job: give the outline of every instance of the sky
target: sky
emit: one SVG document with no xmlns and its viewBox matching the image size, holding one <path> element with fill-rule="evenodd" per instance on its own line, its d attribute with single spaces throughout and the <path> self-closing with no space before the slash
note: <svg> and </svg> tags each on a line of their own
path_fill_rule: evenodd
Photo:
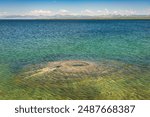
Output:
<svg viewBox="0 0 150 117">
<path fill-rule="evenodd" d="M 0 0 L 0 17 L 20 15 L 21 16 L 45 16 L 64 15 L 82 15 L 91 16 L 110 15 L 150 15 L 150 0 Z"/>
</svg>

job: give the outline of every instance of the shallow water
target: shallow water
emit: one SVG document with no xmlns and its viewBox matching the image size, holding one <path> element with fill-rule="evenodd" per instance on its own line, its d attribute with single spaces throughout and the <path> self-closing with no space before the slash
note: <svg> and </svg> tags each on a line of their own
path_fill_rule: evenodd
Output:
<svg viewBox="0 0 150 117">
<path fill-rule="evenodd" d="M 149 85 L 150 81 L 150 75 L 148 71 L 150 70 L 150 20 L 0 20 L 0 81 L 1 79 L 0 88 L 0 99 L 147 99 L 150 93 L 150 89 Z M 85 76 L 90 79 L 75 81 L 65 80 L 62 88 L 62 81 L 50 81 L 53 87 L 46 84 L 44 85 L 46 88 L 39 88 L 39 84 L 43 81 L 40 81 L 34 83 L 30 81 L 23 85 L 21 81 L 16 83 L 14 79 L 21 79 L 19 75 L 22 74 L 23 70 L 27 66 L 33 66 L 30 68 L 31 70 L 34 65 L 45 64 L 50 61 L 58 61 L 62 60 L 81 60 L 101 62 L 106 61 L 113 61 L 117 62 L 116 67 L 123 63 L 125 67 L 131 65 L 132 67 L 128 67 L 128 70 L 124 70 L 113 74 L 109 74 L 101 81 L 98 79 L 93 81 L 89 77 L 93 76 Z M 35 91 L 32 91 L 33 87 L 27 88 L 27 84 L 31 84 L 37 85 Z M 114 94 L 110 91 L 109 84 L 113 86 L 121 89 L 114 89 Z M 23 97 L 17 97 L 18 92 L 22 92 L 27 95 Z M 113 83 L 107 84 L 109 82 L 114 78 L 119 79 Z M 105 82 L 107 87 L 103 88 L 101 82 Z M 79 96 L 77 98 L 73 97 L 71 92 Z M 131 94 L 126 94 L 126 90 L 131 90 Z M 97 87 L 93 86 L 91 82 L 97 83 Z M 120 91 L 120 97 L 116 94 L 115 93 Z M 75 91 L 79 88 L 84 90 L 82 91 Z M 46 90 L 48 88 L 56 89 L 54 90 Z M 39 92 L 32 95 L 31 91 L 33 92 Z M 97 94 L 92 94 L 93 91 L 97 92 Z M 119 86 L 118 87 L 118 82 L 121 82 Z M 67 92 L 68 96 L 64 97 Z M 60 77 L 55 75 L 52 77 Z M 132 83 L 130 79 L 134 79 Z M 141 90 L 141 94 L 137 93 Z M 104 94 L 108 92 L 108 96 Z M 111 98 L 110 94 L 115 98 Z M 113 64 L 110 64 L 110 68 Z M 89 82 L 91 85 L 87 85 Z M 74 83 L 75 87 L 72 87 Z M 82 87 L 84 83 L 85 87 Z M 87 93 L 84 91 L 87 90 Z M 133 93 L 133 96 L 130 95 Z M 102 81 L 104 80 L 108 82 Z M 91 88 L 87 87 L 91 86 Z"/>
</svg>

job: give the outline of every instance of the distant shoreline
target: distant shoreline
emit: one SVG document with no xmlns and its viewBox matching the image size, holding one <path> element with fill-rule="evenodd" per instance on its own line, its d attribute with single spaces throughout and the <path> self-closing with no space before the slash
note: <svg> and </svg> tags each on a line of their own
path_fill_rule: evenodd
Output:
<svg viewBox="0 0 150 117">
<path fill-rule="evenodd" d="M 54 19 L 25 19 L 17 18 L 15 19 L 0 19 L 1 20 L 150 20 L 150 18 L 111 18 L 97 19 L 56 19 L 58 18 Z"/>
<path fill-rule="evenodd" d="M 50 16 L 52 17 L 44 16 L 39 16 L 35 17 L 27 16 L 26 17 L 20 16 L 14 16 L 0 17 L 0 20 L 150 20 L 150 15 L 141 15 L 125 16 L 71 16 L 65 15 L 67 16 Z"/>
</svg>

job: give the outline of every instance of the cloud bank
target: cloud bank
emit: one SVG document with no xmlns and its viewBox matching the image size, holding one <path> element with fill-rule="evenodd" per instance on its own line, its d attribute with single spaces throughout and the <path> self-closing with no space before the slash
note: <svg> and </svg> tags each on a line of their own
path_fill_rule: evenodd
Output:
<svg viewBox="0 0 150 117">
<path fill-rule="evenodd" d="M 58 15 L 81 15 L 85 16 L 83 15 L 90 16 L 94 16 L 109 15 L 119 15 L 123 16 L 138 15 L 150 15 L 150 9 L 146 9 L 142 11 L 138 11 L 129 9 L 130 10 L 126 9 L 128 10 L 110 10 L 106 8 L 106 9 L 101 10 L 97 10 L 93 11 L 95 10 L 86 9 L 78 12 L 74 12 L 64 9 L 58 10 L 58 11 L 42 10 L 34 10 L 29 12 L 28 15 L 37 15 L 35 16 L 40 15 L 46 16 L 47 14 L 47 16 Z"/>
<path fill-rule="evenodd" d="M 14 17 L 12 18 L 19 17 L 26 17 L 30 18 L 31 16 L 31 18 L 38 17 L 42 18 L 46 17 L 59 16 L 72 16 L 74 17 L 79 16 L 83 17 L 81 16 L 92 16 L 90 17 L 98 16 L 96 17 L 105 16 L 117 16 L 115 15 L 124 16 L 141 15 L 150 15 L 150 9 L 148 9 L 141 11 L 131 10 L 133 9 L 127 10 L 129 9 L 125 10 L 110 10 L 106 8 L 107 9 L 98 10 L 94 10 L 86 9 L 81 11 L 73 12 L 66 9 L 61 9 L 57 11 L 47 10 L 41 10 L 43 9 L 37 10 L 32 10 L 28 12 L 20 14 L 17 14 L 9 15 L 9 13 L 5 12 L 0 12 L 0 18 L 7 17 L 5 18 Z"/>
<path fill-rule="evenodd" d="M 7 15 L 7 12 L 0 12 L 0 16 L 4 16 Z"/>
<path fill-rule="evenodd" d="M 134 15 L 138 14 L 136 11 L 132 10 L 114 10 L 114 11 L 106 9 L 102 10 L 97 10 L 95 11 L 87 9 L 84 10 L 79 12 L 74 12 L 64 9 L 62 9 L 58 11 L 42 10 L 35 10 L 31 11 L 28 13 L 26 13 L 26 15 L 39 16 L 46 16 L 61 15 L 77 15 L 90 16 L 94 16 L 109 15 L 122 15 L 122 16 L 126 15 L 126 16 L 130 15 Z"/>
<path fill-rule="evenodd" d="M 45 16 L 49 16 L 53 15 L 53 12 L 49 10 L 33 10 L 31 11 L 25 15 L 37 16 L 41 16 L 41 15 Z"/>
</svg>

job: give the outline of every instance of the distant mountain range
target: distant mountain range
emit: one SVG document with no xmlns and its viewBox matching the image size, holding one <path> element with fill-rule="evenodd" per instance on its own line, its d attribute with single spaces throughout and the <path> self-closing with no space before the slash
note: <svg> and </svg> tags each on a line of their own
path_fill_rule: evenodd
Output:
<svg viewBox="0 0 150 117">
<path fill-rule="evenodd" d="M 116 15 L 107 15 L 93 16 L 89 16 L 83 15 L 85 16 L 81 15 L 62 15 L 46 16 L 42 16 L 44 15 L 38 16 L 24 15 L 25 16 L 21 15 L 8 15 L 10 16 L 5 16 L 1 17 L 0 15 L 0 19 L 150 19 L 150 15 L 132 15 L 128 16 Z"/>
</svg>

